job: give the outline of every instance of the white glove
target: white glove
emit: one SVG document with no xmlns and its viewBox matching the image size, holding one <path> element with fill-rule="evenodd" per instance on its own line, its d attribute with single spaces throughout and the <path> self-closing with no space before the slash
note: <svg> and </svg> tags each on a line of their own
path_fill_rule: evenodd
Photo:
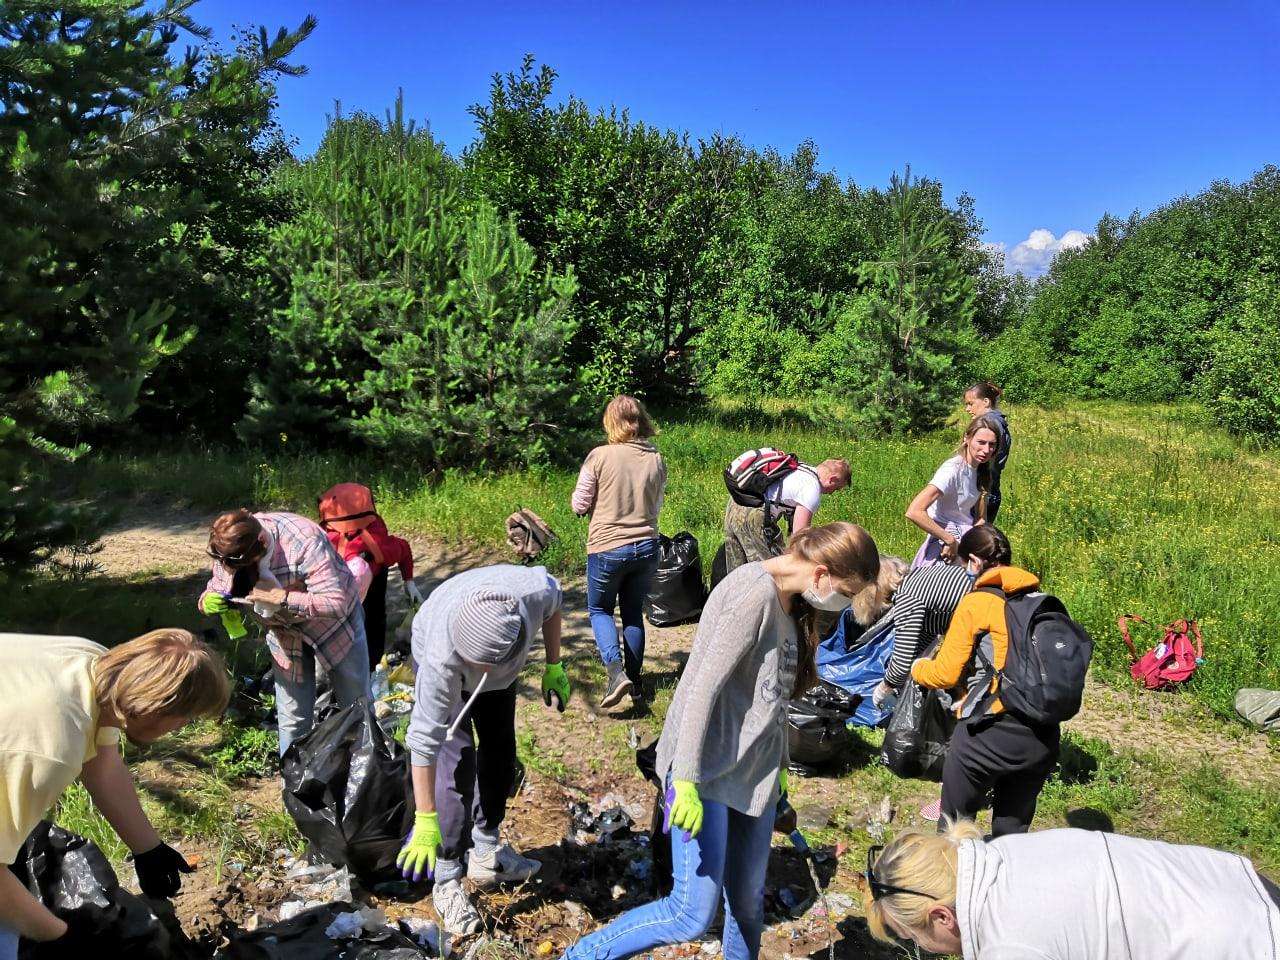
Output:
<svg viewBox="0 0 1280 960">
<path fill-rule="evenodd" d="M 874 690 L 872 696 L 873 703 L 876 708 L 883 710 L 895 700 L 898 693 L 883 680 Z"/>
<path fill-rule="evenodd" d="M 405 582 L 405 592 L 412 603 L 416 606 L 421 606 L 424 602 L 424 597 L 417 585 L 412 579 Z"/>
</svg>

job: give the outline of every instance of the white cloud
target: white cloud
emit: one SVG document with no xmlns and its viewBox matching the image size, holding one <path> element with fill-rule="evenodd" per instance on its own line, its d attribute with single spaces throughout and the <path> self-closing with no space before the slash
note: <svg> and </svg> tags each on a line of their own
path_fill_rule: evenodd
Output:
<svg viewBox="0 0 1280 960">
<path fill-rule="evenodd" d="M 1019 243 L 1005 254 L 1005 266 L 1008 273 L 1021 273 L 1033 279 L 1045 274 L 1059 251 L 1082 248 L 1093 238 L 1078 229 L 1070 229 L 1058 239 L 1049 229 L 1039 228 L 1032 231 L 1026 240 Z"/>
</svg>

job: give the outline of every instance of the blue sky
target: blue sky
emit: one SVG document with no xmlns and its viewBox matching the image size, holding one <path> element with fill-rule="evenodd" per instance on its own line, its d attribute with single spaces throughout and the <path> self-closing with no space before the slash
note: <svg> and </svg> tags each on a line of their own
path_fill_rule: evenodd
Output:
<svg viewBox="0 0 1280 960">
<path fill-rule="evenodd" d="M 281 119 L 304 153 L 315 147 L 334 102 L 381 114 L 403 87 L 408 111 L 458 152 L 474 135 L 467 105 L 486 98 L 490 74 L 515 69 L 527 51 L 559 71 L 559 93 L 573 92 L 593 106 L 626 105 L 634 118 L 704 136 L 719 130 L 787 151 L 806 138 L 816 141 L 823 166 L 865 185 L 879 185 L 904 166 L 942 181 L 950 197 L 965 191 L 974 197 L 989 242 L 1001 245 L 1026 273 L 1040 273 L 1059 245 L 1082 241 L 1104 212 L 1145 211 L 1221 178 L 1239 181 L 1280 156 L 1280 1 L 1245 2 L 903 3 L 606 2 L 493 3 L 381 0 L 203 0 L 195 17 L 226 37 L 233 24 L 295 25 L 309 12 L 319 17 L 319 28 L 296 56 L 311 72 L 281 85 Z"/>
</svg>

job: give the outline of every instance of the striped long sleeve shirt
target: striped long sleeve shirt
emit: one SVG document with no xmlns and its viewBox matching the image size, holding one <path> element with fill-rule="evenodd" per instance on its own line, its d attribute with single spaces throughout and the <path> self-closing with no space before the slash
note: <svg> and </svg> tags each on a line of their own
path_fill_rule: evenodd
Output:
<svg viewBox="0 0 1280 960">
<path fill-rule="evenodd" d="M 886 669 L 885 683 L 899 690 L 910 676 L 912 663 L 924 654 L 938 636 L 945 633 L 955 610 L 964 596 L 972 590 L 973 580 L 962 566 L 948 564 L 937 564 L 911 572 L 903 581 L 894 597 L 893 612 L 895 635 L 893 651 Z"/>
</svg>

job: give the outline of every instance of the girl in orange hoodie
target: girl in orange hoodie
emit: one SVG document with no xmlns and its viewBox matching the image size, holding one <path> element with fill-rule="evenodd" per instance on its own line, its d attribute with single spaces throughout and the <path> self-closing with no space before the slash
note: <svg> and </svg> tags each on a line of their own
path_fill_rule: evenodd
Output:
<svg viewBox="0 0 1280 960">
<path fill-rule="evenodd" d="M 960 601 L 936 656 L 915 661 L 911 677 L 925 689 L 959 689 L 956 710 L 958 722 L 950 742 L 943 773 L 940 823 L 959 818 L 974 819 L 989 793 L 993 795 L 993 836 L 1027 832 L 1033 818 L 1039 794 L 1057 762 L 1060 744 L 1060 725 L 1036 725 L 1005 711 L 999 697 L 999 678 L 991 674 L 1004 668 L 1008 646 L 1004 599 L 990 587 L 1010 595 L 1040 588 L 1036 575 L 1011 565 L 1011 549 L 1006 535 L 990 523 L 972 528 L 959 540 L 958 557 L 976 579 L 974 590 Z"/>
</svg>

